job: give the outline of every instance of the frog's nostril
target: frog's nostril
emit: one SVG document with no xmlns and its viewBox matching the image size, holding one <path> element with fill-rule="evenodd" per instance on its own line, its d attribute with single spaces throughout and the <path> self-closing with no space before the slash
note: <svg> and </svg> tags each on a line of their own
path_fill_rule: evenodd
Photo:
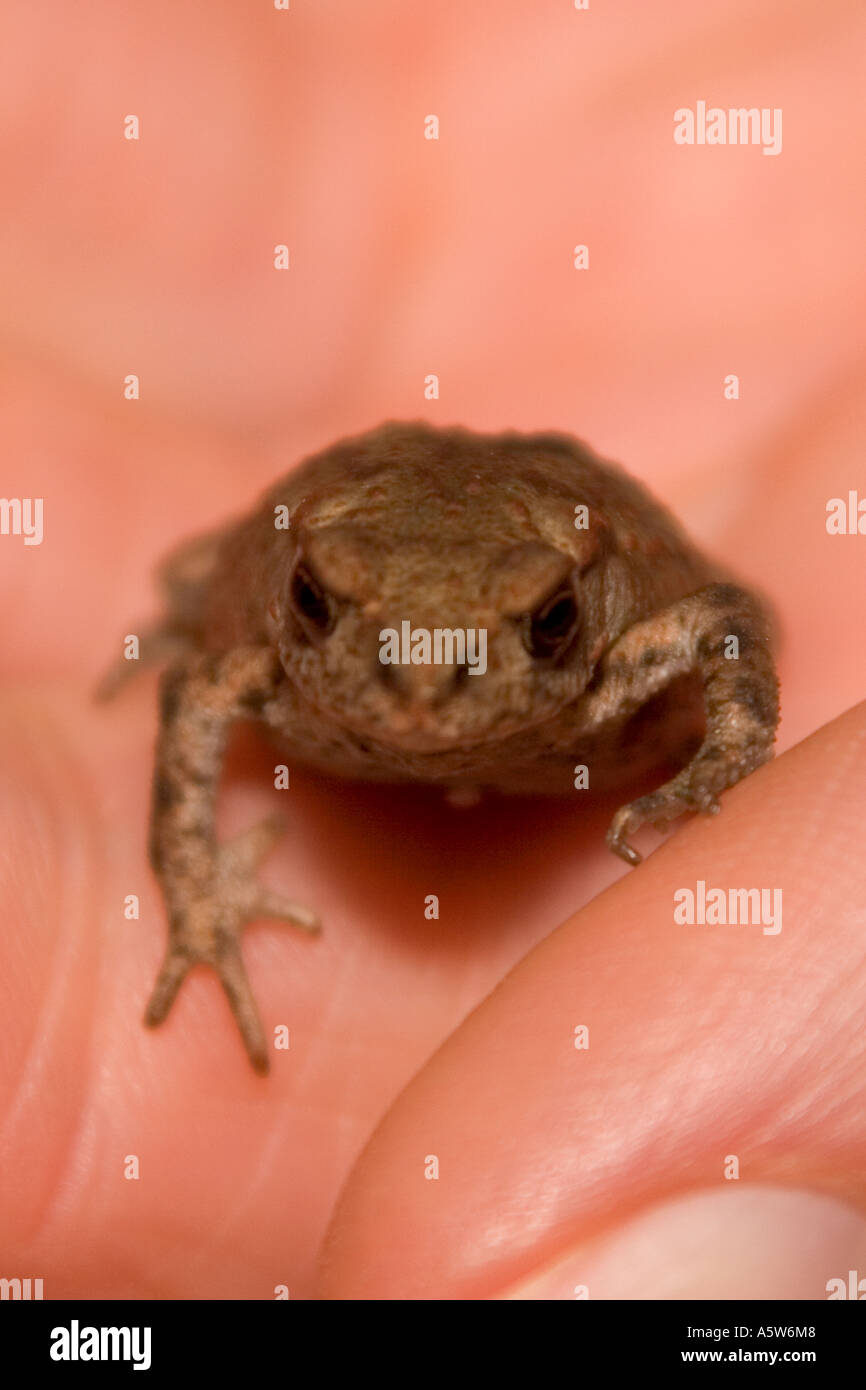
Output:
<svg viewBox="0 0 866 1390">
<path fill-rule="evenodd" d="M 468 663 L 435 665 L 379 664 L 379 678 L 383 685 L 406 704 L 421 708 L 428 708 L 445 702 L 466 684 L 469 671 Z"/>
</svg>

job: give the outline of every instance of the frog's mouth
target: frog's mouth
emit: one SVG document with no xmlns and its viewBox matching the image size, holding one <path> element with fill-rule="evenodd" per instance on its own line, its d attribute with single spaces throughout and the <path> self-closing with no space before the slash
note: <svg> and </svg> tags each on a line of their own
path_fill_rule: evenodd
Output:
<svg viewBox="0 0 866 1390">
<path fill-rule="evenodd" d="M 586 674 L 581 668 L 539 672 L 534 680 L 509 680 L 500 673 L 475 676 L 467 672 L 445 679 L 434 671 L 430 676 L 413 673 L 412 684 L 393 676 L 359 681 L 346 671 L 329 672 L 328 681 L 315 683 L 299 681 L 289 668 L 284 675 L 300 705 L 309 709 L 311 719 L 331 726 L 338 743 L 347 738 L 357 748 L 382 749 L 383 755 L 400 757 L 461 755 L 492 748 L 552 722 L 579 699 L 586 687 Z"/>
<path fill-rule="evenodd" d="M 514 725 L 497 732 L 473 737 L 451 737 L 417 733 L 410 735 L 398 735 L 379 730 L 373 735 L 367 730 L 347 730 L 350 742 L 363 754 L 374 757 L 383 766 L 422 769 L 433 780 L 458 776 L 482 764 L 488 764 L 502 745 L 504 739 L 511 740 L 519 737 L 526 727 Z"/>
<path fill-rule="evenodd" d="M 467 718 L 456 712 L 447 715 L 430 708 L 411 706 L 381 712 L 378 719 L 360 721 L 347 714 L 337 716 L 342 727 L 359 748 L 381 749 L 384 756 L 438 758 L 444 761 L 452 757 L 457 760 L 490 750 L 550 723 L 571 702 L 565 698 L 531 713 L 496 716 L 492 719 Z"/>
</svg>

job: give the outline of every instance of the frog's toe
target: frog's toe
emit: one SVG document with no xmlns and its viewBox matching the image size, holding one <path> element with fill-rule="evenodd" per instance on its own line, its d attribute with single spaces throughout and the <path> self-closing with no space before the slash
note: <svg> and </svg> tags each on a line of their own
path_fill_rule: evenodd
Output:
<svg viewBox="0 0 866 1390">
<path fill-rule="evenodd" d="M 254 876 L 254 869 L 286 828 L 282 816 L 274 815 L 243 832 L 218 849 L 215 870 L 216 886 L 214 896 L 223 904 L 231 904 L 244 923 L 261 918 L 275 918 L 288 921 L 305 931 L 316 934 L 320 929 L 319 919 L 311 910 L 258 882 Z"/>
<path fill-rule="evenodd" d="M 241 1034 L 245 1049 L 254 1068 L 261 1076 L 269 1072 L 269 1061 L 264 1032 L 257 1006 L 242 959 L 237 939 L 233 938 L 212 962 L 227 998 Z"/>
<path fill-rule="evenodd" d="M 239 939 L 242 922 L 226 925 L 224 921 L 213 933 L 210 944 L 191 948 L 185 941 L 170 944 L 145 1012 L 145 1023 L 151 1026 L 159 1025 L 168 1014 L 183 981 L 192 966 L 197 963 L 206 964 L 216 972 L 241 1033 L 245 1049 L 255 1070 L 266 1075 L 269 1066 L 263 1027 L 240 952 Z"/>
<path fill-rule="evenodd" d="M 632 866 L 637 866 L 642 860 L 642 856 L 628 842 L 627 838 L 633 834 L 643 825 L 650 824 L 663 834 L 670 828 L 671 823 L 688 810 L 705 809 L 712 811 L 712 806 L 701 806 L 685 787 L 673 783 L 620 808 L 614 817 L 606 837 L 607 846 L 616 854 Z"/>
<path fill-rule="evenodd" d="M 145 1013 L 145 1022 L 150 1026 L 155 1026 L 162 1022 L 169 1012 L 177 994 L 193 962 L 188 952 L 175 946 L 170 946 L 152 991 Z"/>
<path fill-rule="evenodd" d="M 637 802 L 621 807 L 616 814 L 607 833 L 606 840 L 609 849 L 633 868 L 642 862 L 642 856 L 628 842 L 626 837 L 634 833 L 643 824 L 643 819 L 636 810 Z"/>
</svg>

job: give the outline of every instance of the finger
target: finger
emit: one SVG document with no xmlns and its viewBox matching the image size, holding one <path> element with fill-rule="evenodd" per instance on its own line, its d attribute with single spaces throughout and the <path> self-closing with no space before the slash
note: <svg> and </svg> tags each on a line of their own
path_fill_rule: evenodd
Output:
<svg viewBox="0 0 866 1390">
<path fill-rule="evenodd" d="M 494 1295 L 591 1239 L 613 1233 L 624 1217 L 678 1194 L 725 1188 L 725 1159 L 733 1155 L 750 1183 L 809 1186 L 855 1204 L 866 1199 L 866 1108 L 863 1103 L 866 979 L 862 948 L 861 867 L 851 848 L 861 839 L 866 772 L 860 751 L 866 734 L 866 705 L 860 705 L 725 795 L 720 817 L 694 822 L 530 953 L 430 1061 L 383 1120 L 349 1179 L 324 1248 L 321 1292 L 328 1297 L 454 1298 Z M 764 925 L 686 925 L 674 920 L 675 893 L 700 881 L 725 888 L 781 888 L 780 931 Z M 810 1272 L 822 1289 L 827 1270 Z M 584 1026 L 588 1045 L 575 1045 Z M 426 1176 L 435 1158 L 439 1177 Z"/>
</svg>

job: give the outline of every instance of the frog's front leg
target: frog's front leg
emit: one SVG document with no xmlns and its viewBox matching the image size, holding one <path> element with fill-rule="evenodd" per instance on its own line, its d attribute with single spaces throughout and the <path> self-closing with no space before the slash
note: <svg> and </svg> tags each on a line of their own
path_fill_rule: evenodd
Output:
<svg viewBox="0 0 866 1390">
<path fill-rule="evenodd" d="M 214 824 L 216 796 L 229 729 L 235 720 L 259 717 L 276 690 L 281 672 L 277 655 L 269 648 L 246 646 L 221 655 L 198 656 L 164 673 L 160 695 L 160 727 L 154 776 L 150 837 L 150 860 L 162 887 L 169 916 L 169 947 L 147 1008 L 145 1021 L 154 1026 L 165 1018 L 188 971 L 197 962 L 209 964 L 218 974 L 241 1032 L 250 1059 L 257 1072 L 268 1072 L 268 1057 L 263 1029 L 241 957 L 239 936 L 246 922 L 263 917 L 281 917 L 310 932 L 318 929 L 316 918 L 303 907 L 285 900 L 256 882 L 252 872 L 283 828 L 274 816 L 221 846 L 216 843 Z"/>
<path fill-rule="evenodd" d="M 706 724 L 704 739 L 693 758 L 676 776 L 651 793 L 619 808 L 606 836 L 609 849 L 634 866 L 642 859 L 626 838 L 647 821 L 662 828 L 684 811 L 719 812 L 718 794 L 771 758 L 779 713 L 778 684 L 771 653 L 768 617 L 752 594 L 731 584 L 716 582 L 677 602 L 625 632 L 604 656 L 593 696 L 599 716 L 608 708 L 634 711 L 678 676 L 697 671 L 702 679 Z"/>
</svg>

